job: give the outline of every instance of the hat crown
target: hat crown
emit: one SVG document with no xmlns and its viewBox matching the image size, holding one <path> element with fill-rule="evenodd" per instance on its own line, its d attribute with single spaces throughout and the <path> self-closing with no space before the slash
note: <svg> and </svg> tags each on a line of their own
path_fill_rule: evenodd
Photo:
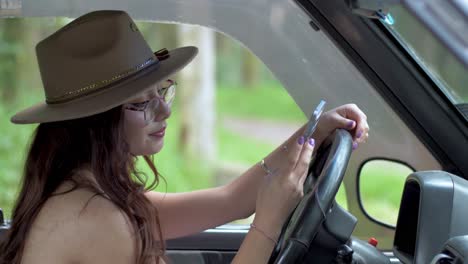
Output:
<svg viewBox="0 0 468 264">
<path fill-rule="evenodd" d="M 157 61 L 155 56 L 135 24 L 126 12 L 105 10 L 92 12 L 78 18 L 37 44 L 36 52 L 47 103 L 58 103 L 75 99 L 96 91 L 111 83 L 123 78 Z"/>
</svg>

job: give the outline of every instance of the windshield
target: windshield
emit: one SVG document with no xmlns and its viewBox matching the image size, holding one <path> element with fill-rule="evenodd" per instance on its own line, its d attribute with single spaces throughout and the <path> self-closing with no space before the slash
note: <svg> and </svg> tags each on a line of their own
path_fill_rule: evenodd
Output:
<svg viewBox="0 0 468 264">
<path fill-rule="evenodd" d="M 384 24 L 417 62 L 422 67 L 454 105 L 461 109 L 463 105 L 468 103 L 468 70 L 452 55 L 448 49 L 433 36 L 431 32 L 427 29 L 410 13 L 402 6 L 397 5 L 390 8 L 389 12 L 394 21 Z"/>
</svg>

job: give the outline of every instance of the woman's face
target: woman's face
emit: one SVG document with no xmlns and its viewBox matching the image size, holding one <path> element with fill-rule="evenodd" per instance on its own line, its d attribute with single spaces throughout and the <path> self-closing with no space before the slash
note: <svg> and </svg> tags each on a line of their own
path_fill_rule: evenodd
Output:
<svg viewBox="0 0 468 264">
<path fill-rule="evenodd" d="M 162 95 L 174 82 L 169 80 L 156 84 L 150 89 L 142 93 L 138 96 L 130 100 L 123 105 L 124 109 L 124 133 L 126 141 L 129 145 L 130 151 L 133 155 L 151 155 L 158 152 L 162 149 L 167 124 L 166 119 L 170 116 L 171 112 L 170 106 L 164 100 Z"/>
</svg>

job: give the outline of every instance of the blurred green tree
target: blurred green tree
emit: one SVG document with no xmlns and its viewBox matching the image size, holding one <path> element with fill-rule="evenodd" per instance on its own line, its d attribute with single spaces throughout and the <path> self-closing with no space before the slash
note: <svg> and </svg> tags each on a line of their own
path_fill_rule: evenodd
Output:
<svg viewBox="0 0 468 264">
<path fill-rule="evenodd" d="M 23 28 L 25 23 L 23 19 L 16 18 L 0 19 L 0 29 L 1 33 L 0 52 L 0 97 L 3 103 L 9 103 L 15 101 L 17 94 L 17 89 L 19 80 L 18 75 L 21 71 L 21 64 L 19 58 L 24 48 L 24 32 Z"/>
<path fill-rule="evenodd" d="M 195 60 L 198 65 L 192 63 L 179 73 L 179 81 L 183 85 L 183 89 L 179 89 L 178 93 L 180 97 L 181 124 L 179 145 L 182 152 L 189 159 L 199 161 L 209 169 L 214 165 L 216 148 L 216 138 L 214 133 L 215 127 L 215 59 L 215 36 L 213 31 L 209 29 L 195 26 L 180 25 L 178 29 L 178 41 L 180 46 L 192 45 L 199 48 L 199 53 Z"/>
<path fill-rule="evenodd" d="M 260 77 L 260 64 L 258 59 L 248 49 L 243 49 L 242 64 L 242 77 L 243 83 L 246 88 L 253 89 L 258 86 L 257 85 L 259 81 Z"/>
</svg>

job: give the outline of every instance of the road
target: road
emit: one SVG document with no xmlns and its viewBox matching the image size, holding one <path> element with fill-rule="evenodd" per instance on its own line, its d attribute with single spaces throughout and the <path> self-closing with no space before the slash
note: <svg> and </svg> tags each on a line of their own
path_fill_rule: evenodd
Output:
<svg viewBox="0 0 468 264">
<path fill-rule="evenodd" d="M 245 119 L 230 117 L 222 119 L 223 126 L 233 132 L 246 137 L 267 143 L 275 145 L 279 145 L 297 130 L 302 124 L 293 122 L 286 122 L 270 121 L 254 119 Z"/>
</svg>

